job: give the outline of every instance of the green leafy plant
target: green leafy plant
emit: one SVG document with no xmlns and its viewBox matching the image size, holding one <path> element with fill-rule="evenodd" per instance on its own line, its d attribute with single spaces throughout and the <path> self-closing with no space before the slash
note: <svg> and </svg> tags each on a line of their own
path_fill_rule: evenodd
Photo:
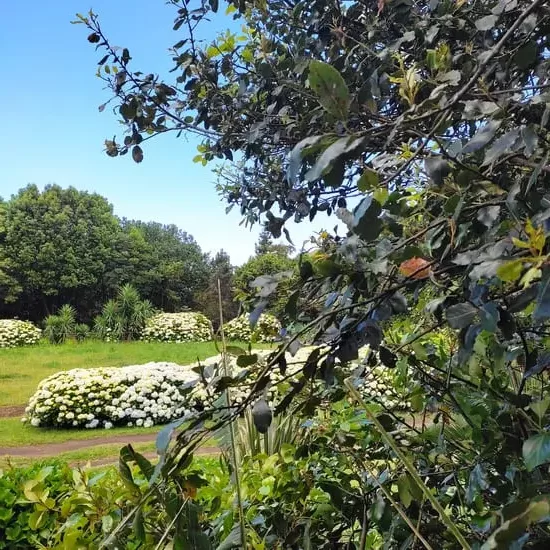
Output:
<svg viewBox="0 0 550 550">
<path fill-rule="evenodd" d="M 85 324 L 81 323 L 76 323 L 74 329 L 74 335 L 75 339 L 79 342 L 86 340 L 89 336 L 91 332 L 89 326 Z"/>
<path fill-rule="evenodd" d="M 65 463 L 58 461 L 51 461 L 26 468 L 10 468 L 0 473 L 0 493 L 2 497 L 0 505 L 0 548 L 54 548 L 98 547 L 102 539 L 120 522 L 121 512 L 127 509 L 132 495 L 125 486 L 119 482 L 113 471 L 94 472 L 81 469 L 72 469 Z M 127 531 L 128 548 L 134 548 L 135 535 Z"/>
<path fill-rule="evenodd" d="M 94 326 L 94 330 L 97 336 L 107 341 L 120 340 L 126 341 L 138 339 L 142 333 L 147 321 L 154 313 L 154 309 L 151 303 L 147 300 L 142 300 L 135 288 L 128 284 L 120 288 L 116 299 L 108 301 L 104 306 L 101 315 L 96 318 Z"/>
<path fill-rule="evenodd" d="M 130 52 L 113 48 L 93 11 L 77 18 L 104 53 L 99 63 L 119 70 L 102 75 L 128 128 L 124 141 L 107 140 L 106 151 L 112 157 L 134 150 L 141 161 L 143 139 L 170 131 L 195 133 L 203 138 L 196 160 L 205 165 L 222 157 L 228 161 L 218 171 L 219 189 L 230 207 L 238 208 L 246 224 L 262 223 L 275 238 L 291 235 L 286 224 L 335 214 L 345 230 L 322 231 L 299 261 L 299 279 L 284 308 L 291 322 L 265 363 L 251 353 L 237 353 L 242 370 L 220 379 L 219 387 L 247 389 L 236 410 L 210 406 L 190 420 L 164 459 L 165 469 L 177 472 L 182 450 L 229 422 L 263 396 L 275 372 L 288 377 L 286 391 L 271 412 L 273 417 L 288 409 L 312 423 L 325 414 L 306 448 L 261 463 L 245 460 L 243 490 L 255 505 L 255 533 L 266 546 L 364 547 L 371 531 L 390 548 L 533 548 L 549 546 L 547 495 L 549 491 L 548 392 L 550 297 L 548 108 L 550 20 L 545 0 L 453 2 L 293 2 L 231 2 L 227 11 L 244 24 L 242 33 L 223 33 L 209 44 L 198 47 L 193 34 L 219 7 L 219 2 L 203 1 L 192 14 L 179 1 L 174 29 L 191 34 L 174 44 L 174 82 L 156 79 L 153 93 L 149 72 L 133 72 Z M 392 370 L 394 389 L 409 388 L 404 412 L 357 394 L 369 371 L 363 363 L 348 371 L 366 345 L 373 351 L 366 365 Z M 276 298 L 280 281 L 273 276 L 256 279 L 254 317 Z M 294 356 L 304 344 L 313 344 L 298 372 L 287 373 L 287 352 Z M 263 502 L 253 500 L 260 485 Z"/>
<path fill-rule="evenodd" d="M 76 311 L 71 305 L 65 304 L 58 310 L 57 314 L 48 316 L 44 323 L 44 335 L 52 344 L 62 344 L 70 338 L 75 336 L 75 329 L 77 325 L 76 320 Z"/>
</svg>

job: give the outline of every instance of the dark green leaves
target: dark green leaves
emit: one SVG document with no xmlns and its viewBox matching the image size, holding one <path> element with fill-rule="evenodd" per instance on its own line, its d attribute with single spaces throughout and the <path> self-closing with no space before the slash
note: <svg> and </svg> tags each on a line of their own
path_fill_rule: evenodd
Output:
<svg viewBox="0 0 550 550">
<path fill-rule="evenodd" d="M 481 18 L 475 22 L 476 28 L 481 31 L 486 31 L 492 29 L 495 25 L 498 19 L 498 15 L 488 15 Z"/>
<path fill-rule="evenodd" d="M 539 284 L 537 297 L 536 298 L 536 307 L 532 318 L 537 321 L 542 321 L 550 318 L 550 268 L 546 268 L 543 272 L 543 275 Z"/>
<path fill-rule="evenodd" d="M 309 69 L 309 82 L 312 89 L 317 96 L 319 101 L 323 108 L 335 117 L 342 121 L 347 120 L 349 111 L 350 99 L 350 93 L 345 81 L 338 71 L 335 68 L 328 64 L 314 59 L 310 64 Z"/>
<path fill-rule="evenodd" d="M 464 302 L 466 303 L 457 304 L 449 307 L 445 312 L 446 319 L 451 327 L 455 329 L 461 329 L 466 327 L 472 323 L 478 313 L 478 309 L 470 303 Z"/>
<path fill-rule="evenodd" d="M 216 550 L 229 550 L 237 548 L 241 545 L 241 529 L 239 525 L 235 525 L 227 537 L 222 541 L 220 545 L 216 547 Z"/>
<path fill-rule="evenodd" d="M 486 145 L 492 140 L 501 124 L 501 121 L 497 120 L 491 120 L 480 128 L 479 128 L 470 141 L 466 143 L 461 151 L 465 154 L 474 152 L 480 149 Z"/>
<path fill-rule="evenodd" d="M 497 139 L 493 144 L 486 152 L 483 165 L 487 165 L 498 160 L 502 156 L 515 150 L 517 141 L 520 136 L 520 131 L 518 128 L 514 128 Z"/>
<path fill-rule="evenodd" d="M 366 196 L 355 209 L 353 213 L 353 232 L 360 236 L 364 240 L 368 242 L 375 240 L 378 236 L 382 228 L 382 222 L 379 216 L 381 212 L 381 205 L 371 196 Z"/>
<path fill-rule="evenodd" d="M 443 184 L 444 178 L 448 175 L 450 171 L 450 167 L 447 161 L 440 157 L 433 157 L 425 160 L 425 168 L 428 175 L 433 182 L 438 186 Z"/>
<path fill-rule="evenodd" d="M 539 466 L 550 462 L 550 433 L 541 433 L 531 437 L 523 443 L 522 454 L 527 468 L 530 472 Z"/>
<path fill-rule="evenodd" d="M 360 146 L 364 138 L 346 137 L 339 139 L 326 148 L 320 156 L 312 168 L 305 174 L 305 179 L 311 182 L 315 181 L 325 174 L 328 168 L 343 155 L 354 150 L 355 149 Z M 338 186 L 333 183 L 333 187 Z"/>
<path fill-rule="evenodd" d="M 518 49 L 513 58 L 514 63 L 521 69 L 524 70 L 528 68 L 533 64 L 536 59 L 537 55 L 537 50 L 538 48 L 536 42 L 530 41 Z"/>
<path fill-rule="evenodd" d="M 378 350 L 381 363 L 386 367 L 391 368 L 395 368 L 397 364 L 397 356 L 390 350 L 384 346 L 380 346 L 379 350 Z"/>
<path fill-rule="evenodd" d="M 258 361 L 258 355 L 256 354 L 250 354 L 252 355 L 244 354 L 240 354 L 237 358 L 237 365 L 242 368 L 245 368 L 253 365 L 257 363 Z"/>
<path fill-rule="evenodd" d="M 363 172 L 357 183 L 358 189 L 363 192 L 371 191 L 377 189 L 379 184 L 379 176 L 377 172 L 367 167 Z"/>
<path fill-rule="evenodd" d="M 535 523 L 547 518 L 550 514 L 550 497 L 547 495 L 542 495 L 527 501 L 515 502 L 505 507 L 502 513 L 503 523 L 482 546 L 480 550 L 507 550 L 512 548 L 512 544 L 524 534 L 532 523 Z"/>
</svg>

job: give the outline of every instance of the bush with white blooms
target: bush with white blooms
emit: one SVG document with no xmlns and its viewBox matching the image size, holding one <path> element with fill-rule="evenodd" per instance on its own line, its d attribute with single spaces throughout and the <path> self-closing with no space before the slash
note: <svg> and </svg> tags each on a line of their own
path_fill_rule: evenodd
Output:
<svg viewBox="0 0 550 550">
<path fill-rule="evenodd" d="M 57 373 L 42 381 L 29 403 L 23 421 L 35 426 L 94 428 L 110 428 L 114 426 L 149 426 L 166 423 L 215 404 L 220 396 L 214 380 L 223 375 L 220 356 L 215 356 L 200 362 L 204 368 L 200 377 L 197 371 L 197 364 L 182 366 L 172 363 L 150 363 L 143 365 L 114 368 L 78 369 Z M 380 366 L 369 367 L 364 364 L 368 348 L 362 348 L 358 360 L 339 367 L 344 369 L 344 375 L 349 376 L 361 363 L 366 370 L 358 389 L 369 402 L 376 402 L 390 409 L 399 409 L 407 404 L 407 396 L 394 388 L 393 375 L 388 369 Z M 272 369 L 269 373 L 270 380 L 266 388 L 266 396 L 271 405 L 276 405 L 291 387 L 292 383 L 300 378 L 302 368 L 313 348 L 304 346 L 293 356 L 286 354 L 287 370 L 284 376 L 279 369 Z M 246 398 L 250 389 L 250 377 L 261 371 L 270 352 L 266 349 L 253 352 L 258 355 L 258 363 L 249 370 L 238 366 L 236 357 L 232 357 L 228 366 L 232 375 L 242 377 L 246 384 L 230 389 L 232 402 L 239 404 Z"/>
<path fill-rule="evenodd" d="M 230 340 L 249 341 L 265 343 L 274 341 L 280 333 L 281 329 L 281 325 L 277 318 L 272 315 L 263 313 L 259 318 L 255 327 L 253 329 L 250 323 L 248 314 L 237 317 L 224 324 L 224 334 L 226 338 Z"/>
<path fill-rule="evenodd" d="M 109 428 L 118 425 L 151 427 L 155 424 L 162 424 L 181 417 L 190 412 L 194 400 L 200 399 L 200 388 L 196 388 L 190 397 L 191 386 L 197 381 L 197 374 L 192 370 L 192 366 L 185 367 L 172 363 L 148 363 L 148 364 L 116 368 L 76 369 L 57 373 L 43 380 L 29 402 L 24 420 L 34 426 L 101 428 Z"/>
<path fill-rule="evenodd" d="M 27 345 L 31 345 L 35 344 L 40 340 L 42 332 L 40 329 L 30 322 L 13 319 L 0 319 L 0 348 L 9 348 Z"/>
<path fill-rule="evenodd" d="M 190 342 L 188 341 L 201 342 L 212 340 L 212 326 L 207 317 L 200 313 L 194 312 L 182 312 L 180 313 L 162 313 L 155 315 L 148 320 L 142 334 L 142 339 L 146 341 L 177 342 Z"/>
</svg>

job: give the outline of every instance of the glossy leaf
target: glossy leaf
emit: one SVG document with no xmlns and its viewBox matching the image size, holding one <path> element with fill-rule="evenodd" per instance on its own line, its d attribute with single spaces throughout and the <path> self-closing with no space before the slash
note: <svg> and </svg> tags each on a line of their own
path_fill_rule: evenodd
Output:
<svg viewBox="0 0 550 550">
<path fill-rule="evenodd" d="M 461 329 L 466 327 L 472 323 L 478 313 L 478 308 L 467 302 L 454 305 L 446 309 L 445 314 L 447 320 L 450 326 L 455 329 Z"/>
<path fill-rule="evenodd" d="M 321 61 L 315 60 L 309 64 L 309 82 L 312 89 L 317 96 L 322 106 L 332 115 L 341 120 L 346 120 L 349 112 L 350 96 L 349 90 L 345 81 L 338 71 L 330 65 Z"/>
</svg>

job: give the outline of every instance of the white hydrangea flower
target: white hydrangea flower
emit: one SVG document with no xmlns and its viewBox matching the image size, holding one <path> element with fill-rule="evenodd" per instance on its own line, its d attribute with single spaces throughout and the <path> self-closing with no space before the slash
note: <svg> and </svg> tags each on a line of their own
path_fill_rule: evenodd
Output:
<svg viewBox="0 0 550 550">
<path fill-rule="evenodd" d="M 254 330 L 250 324 L 249 315 L 246 314 L 231 320 L 224 325 L 224 334 L 227 339 L 245 341 L 268 342 L 273 342 L 279 336 L 281 329 L 281 325 L 277 318 L 272 315 L 264 313 L 260 316 Z"/>
<path fill-rule="evenodd" d="M 142 339 L 146 341 L 187 342 L 192 341 L 199 342 L 212 340 L 212 326 L 210 322 L 203 314 L 195 312 L 182 312 L 180 313 L 163 313 L 156 315 L 149 319 L 142 333 Z"/>
<path fill-rule="evenodd" d="M 34 345 L 41 339 L 42 331 L 30 322 L 13 319 L 0 319 L 0 348 L 10 348 L 28 345 Z"/>
</svg>

